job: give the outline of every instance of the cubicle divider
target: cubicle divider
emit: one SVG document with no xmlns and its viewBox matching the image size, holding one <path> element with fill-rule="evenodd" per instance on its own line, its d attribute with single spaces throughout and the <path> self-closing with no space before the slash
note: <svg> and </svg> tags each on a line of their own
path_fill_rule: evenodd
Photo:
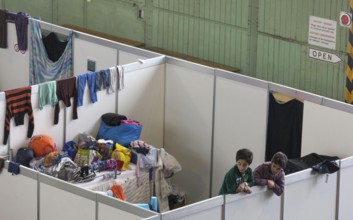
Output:
<svg viewBox="0 0 353 220">
<path fill-rule="evenodd" d="M 245 194 L 241 193 L 232 195 L 225 195 L 225 204 L 224 219 L 227 220 L 234 219 L 234 215 L 235 216 L 240 219 L 259 219 L 278 220 L 283 219 L 281 215 L 281 197 L 277 196 L 270 191 L 268 191 L 266 187 L 256 186 L 252 187 L 253 192 L 250 194 Z"/>
<path fill-rule="evenodd" d="M 338 193 L 337 206 L 338 208 L 337 219 L 342 220 L 349 220 L 352 218 L 353 214 L 353 210 L 351 204 L 351 198 L 353 198 L 353 192 L 352 188 L 353 182 L 353 157 L 350 157 L 340 160 L 340 169 L 338 173 L 339 177 L 339 179 L 338 186 L 339 184 Z"/>
<path fill-rule="evenodd" d="M 164 220 L 172 220 L 176 219 L 191 220 L 202 220 L 206 219 L 219 220 L 223 219 L 222 216 L 224 201 L 224 196 L 219 196 L 211 198 L 183 207 L 178 209 L 165 212 L 161 214 L 161 219 Z M 234 219 L 234 215 L 233 218 L 231 219 Z"/>
<path fill-rule="evenodd" d="M 0 219 L 13 220 L 24 219 L 33 220 L 37 220 L 38 211 L 39 207 L 38 188 L 38 172 L 27 168 L 21 167 L 21 175 L 13 175 L 7 171 L 9 163 L 5 161 L 4 168 L 0 173 Z"/>
<path fill-rule="evenodd" d="M 56 220 L 66 219 L 89 220 L 106 220 L 110 219 L 114 216 L 124 219 L 143 219 L 147 218 L 155 220 L 160 219 L 159 214 L 155 212 L 144 209 L 132 204 L 121 201 L 117 199 L 75 186 L 75 185 L 21 166 L 19 175 L 14 175 L 4 170 L 1 172 L 0 193 L 1 198 L 0 205 L 0 218 L 9 220 L 28 219 L 32 220 L 43 219 L 51 219 Z M 9 163 L 5 162 L 5 169 L 8 168 Z"/>
</svg>

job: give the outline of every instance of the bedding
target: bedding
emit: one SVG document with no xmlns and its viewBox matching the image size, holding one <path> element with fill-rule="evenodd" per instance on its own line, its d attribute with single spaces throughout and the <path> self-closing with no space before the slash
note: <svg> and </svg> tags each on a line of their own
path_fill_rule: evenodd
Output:
<svg viewBox="0 0 353 220">
<path fill-rule="evenodd" d="M 104 171 L 96 174 L 96 178 L 90 182 L 75 184 L 80 187 L 94 191 L 105 192 L 109 191 L 113 185 L 117 184 L 121 185 L 124 191 L 125 197 L 127 202 L 134 203 L 149 203 L 150 199 L 152 195 L 151 188 L 152 190 L 152 185 L 149 179 L 149 172 L 147 171 L 142 172 L 140 178 L 142 184 L 138 184 L 136 173 L 136 165 L 130 163 L 125 171 L 117 171 L 117 176 L 114 180 L 115 171 Z"/>
</svg>

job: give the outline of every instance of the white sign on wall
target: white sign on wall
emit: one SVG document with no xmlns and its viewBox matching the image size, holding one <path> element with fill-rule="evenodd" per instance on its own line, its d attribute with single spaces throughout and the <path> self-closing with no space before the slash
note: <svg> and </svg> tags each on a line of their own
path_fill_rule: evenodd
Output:
<svg viewBox="0 0 353 220">
<path fill-rule="evenodd" d="M 334 54 L 327 52 L 315 49 L 309 48 L 309 57 L 313 59 L 314 59 L 331 63 L 338 63 L 342 61 L 342 59 L 335 54 Z"/>
<path fill-rule="evenodd" d="M 308 42 L 309 44 L 326 48 L 331 49 L 335 49 L 336 43 L 336 37 L 337 23 L 336 21 L 322 18 L 313 16 L 309 16 L 309 25 Z"/>
</svg>

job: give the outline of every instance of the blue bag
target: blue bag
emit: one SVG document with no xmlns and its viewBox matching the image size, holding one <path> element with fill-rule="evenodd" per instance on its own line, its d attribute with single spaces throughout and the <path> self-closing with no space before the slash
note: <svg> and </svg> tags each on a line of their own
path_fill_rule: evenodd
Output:
<svg viewBox="0 0 353 220">
<path fill-rule="evenodd" d="M 142 131 L 142 125 L 138 123 L 121 123 L 120 125 L 114 126 L 110 126 L 101 121 L 100 127 L 98 132 L 97 139 L 111 140 L 123 146 L 127 147 L 129 146 L 131 141 L 134 141 L 139 139 Z"/>
</svg>

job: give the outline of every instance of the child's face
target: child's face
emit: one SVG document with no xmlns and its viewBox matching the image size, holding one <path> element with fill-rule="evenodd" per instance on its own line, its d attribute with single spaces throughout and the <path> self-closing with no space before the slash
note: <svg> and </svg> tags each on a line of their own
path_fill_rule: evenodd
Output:
<svg viewBox="0 0 353 220">
<path fill-rule="evenodd" d="M 272 174 L 276 174 L 283 168 L 281 166 L 275 163 L 271 163 L 271 170 Z"/>
<path fill-rule="evenodd" d="M 240 173 L 243 173 L 248 169 L 249 165 L 247 161 L 243 159 L 239 159 L 236 163 L 238 169 Z"/>
</svg>

